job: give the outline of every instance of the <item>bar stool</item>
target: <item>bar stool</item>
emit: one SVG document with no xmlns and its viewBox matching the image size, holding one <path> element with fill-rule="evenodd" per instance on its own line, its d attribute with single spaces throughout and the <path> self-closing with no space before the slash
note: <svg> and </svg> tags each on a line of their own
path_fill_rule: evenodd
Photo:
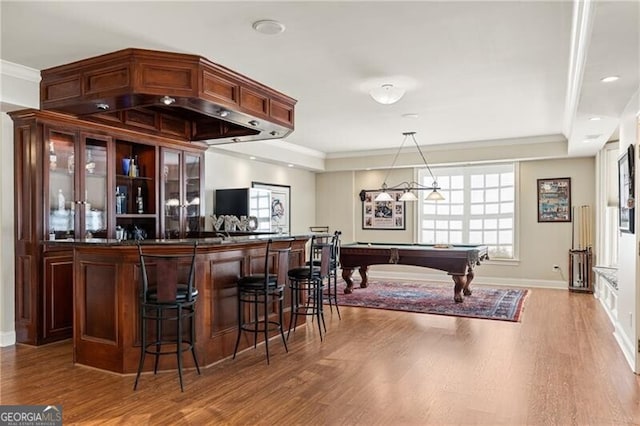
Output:
<svg viewBox="0 0 640 426">
<path fill-rule="evenodd" d="M 339 320 L 341 317 L 337 297 L 337 272 L 339 265 L 339 259 L 340 239 L 341 231 L 336 230 L 330 239 L 328 237 L 320 236 L 316 237 L 316 241 L 327 242 L 331 244 L 330 262 L 329 267 L 329 272 L 326 289 L 323 293 L 323 300 L 329 303 L 331 313 L 333 311 L 333 306 L 335 305 Z M 321 250 L 318 246 L 313 253 L 313 265 L 319 268 L 321 264 L 320 258 Z M 308 266 L 309 261 L 305 262 Z"/>
<path fill-rule="evenodd" d="M 273 241 L 269 239 L 266 246 L 263 274 L 254 274 L 240 278 L 238 282 L 237 298 L 238 306 L 238 330 L 233 359 L 235 358 L 243 331 L 253 333 L 254 339 L 254 348 L 256 348 L 258 334 L 263 333 L 267 363 L 269 365 L 269 331 L 276 331 L 280 333 L 286 352 L 288 352 L 286 341 L 283 330 L 283 304 L 284 294 L 289 268 L 289 261 L 292 239 L 283 240 L 289 242 L 289 248 L 272 249 Z M 277 320 L 271 319 L 269 314 L 274 302 L 278 304 Z M 275 257 L 272 267 L 277 270 L 276 274 L 270 274 L 269 265 L 271 257 Z M 248 305 L 249 316 L 245 321 L 245 305 Z M 276 255 L 272 256 L 273 251 Z"/>
<path fill-rule="evenodd" d="M 173 355 L 177 357 L 178 372 L 181 392 L 183 391 L 182 360 L 182 352 L 191 351 L 198 374 L 200 373 L 195 347 L 195 315 L 198 292 L 194 284 L 197 241 L 191 246 L 183 248 L 185 252 L 189 250 L 190 254 L 161 255 L 143 253 L 140 243 L 138 243 L 142 287 L 140 294 L 140 325 L 141 349 L 139 365 L 133 389 L 136 390 L 144 363 L 146 354 L 155 355 L 154 374 L 157 373 L 159 359 L 160 355 Z M 163 323 L 168 321 L 175 321 L 175 335 L 166 336 L 163 330 Z M 151 340 L 147 335 L 147 321 L 155 323 L 155 334 Z M 188 320 L 188 337 L 183 336 L 183 320 Z M 171 250 L 182 251 L 178 246 L 171 246 Z M 163 350 L 164 345 L 168 345 L 171 349 Z"/>
<path fill-rule="evenodd" d="M 291 314 L 287 336 L 288 340 L 293 324 L 298 323 L 296 322 L 299 315 L 316 317 L 321 341 L 323 340 L 323 327 L 326 334 L 326 326 L 324 318 L 323 305 L 323 295 L 322 297 L 324 279 L 329 276 L 330 266 L 331 244 L 325 243 L 318 243 L 316 236 L 312 236 L 310 248 L 309 252 L 310 256 L 309 260 L 304 267 L 290 269 L 288 275 L 290 283 L 291 295 Z M 314 260 L 319 261 L 320 267 L 314 266 Z M 319 251 L 320 259 L 314 259 Z"/>
</svg>

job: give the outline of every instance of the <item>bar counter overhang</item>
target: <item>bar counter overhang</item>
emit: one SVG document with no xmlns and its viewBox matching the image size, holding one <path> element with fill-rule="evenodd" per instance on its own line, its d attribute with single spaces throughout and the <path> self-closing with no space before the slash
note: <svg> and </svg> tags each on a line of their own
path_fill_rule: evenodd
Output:
<svg viewBox="0 0 640 426">
<path fill-rule="evenodd" d="M 139 292 L 141 287 L 139 258 L 137 244 L 132 241 L 90 239 L 46 241 L 47 249 L 73 247 L 73 299 L 73 359 L 75 363 L 119 373 L 136 373 L 140 355 Z M 267 237 L 250 237 L 212 238 L 198 239 L 196 263 L 195 284 L 199 292 L 196 316 L 196 348 L 200 365 L 207 366 L 232 355 L 237 331 L 236 282 L 239 276 L 263 270 Z M 146 240 L 141 242 L 144 251 L 168 254 L 185 253 L 193 240 Z M 276 241 L 275 248 L 292 245 L 290 267 L 302 266 L 305 261 L 305 246 L 309 235 L 290 236 L 292 243 L 279 236 L 270 236 Z M 160 357 L 159 370 L 176 368 L 176 357 Z M 290 304 L 290 290 L 286 288 L 285 319 L 288 323 Z M 153 357 L 147 357 L 145 371 L 153 370 Z M 192 358 L 184 357 L 185 368 L 193 366 Z M 244 349 L 252 342 L 242 339 L 240 348 Z"/>
</svg>

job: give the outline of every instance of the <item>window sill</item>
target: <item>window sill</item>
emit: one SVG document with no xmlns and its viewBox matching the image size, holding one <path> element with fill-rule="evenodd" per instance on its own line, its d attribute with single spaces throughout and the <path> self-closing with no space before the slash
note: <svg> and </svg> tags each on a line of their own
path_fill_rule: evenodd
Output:
<svg viewBox="0 0 640 426">
<path fill-rule="evenodd" d="M 482 264 L 488 265 L 501 266 L 519 266 L 521 260 L 517 259 L 488 259 L 490 260 L 483 261 Z"/>
</svg>

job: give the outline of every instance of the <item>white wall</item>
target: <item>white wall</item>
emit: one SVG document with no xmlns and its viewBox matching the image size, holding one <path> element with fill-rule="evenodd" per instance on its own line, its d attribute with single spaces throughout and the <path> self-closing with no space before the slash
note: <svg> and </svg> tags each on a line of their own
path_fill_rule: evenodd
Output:
<svg viewBox="0 0 640 426">
<path fill-rule="evenodd" d="M 15 314 L 14 303 L 14 285 L 15 281 L 14 274 L 15 269 L 14 264 L 14 195 L 13 191 L 14 185 L 13 170 L 13 122 L 6 113 L 0 113 L 2 129 L 0 141 L 0 197 L 2 201 L 0 205 L 0 346 L 7 346 L 15 343 L 15 327 L 14 318 Z"/>
<path fill-rule="evenodd" d="M 25 108 L 37 108 L 39 104 L 39 87 L 40 75 L 38 71 L 4 61 L 0 61 L 0 120 L 2 126 L 0 136 L 0 201 L 0 256 L 0 347 L 15 344 L 14 301 L 15 276 L 14 271 L 14 201 L 13 152 L 13 122 L 5 112 Z"/>
<path fill-rule="evenodd" d="M 215 189 L 238 188 L 251 188 L 252 181 L 291 186 L 291 233 L 302 234 L 309 232 L 309 227 L 315 225 L 316 187 L 314 173 L 294 167 L 293 168 L 271 164 L 216 152 L 210 150 L 205 153 L 205 210 L 207 229 L 211 229 L 211 221 L 210 216 L 213 212 L 214 194 Z"/>
<path fill-rule="evenodd" d="M 587 205 L 594 207 L 595 199 L 595 159 L 590 158 L 526 161 L 519 164 L 519 188 L 517 196 L 517 216 L 519 235 L 519 254 L 517 262 L 486 262 L 478 269 L 475 280 L 480 283 L 508 284 L 558 288 L 568 288 L 568 254 L 571 247 L 571 223 L 537 223 L 537 178 L 570 177 L 572 185 L 572 204 L 576 206 Z M 395 231 L 362 230 L 362 204 L 358 196 L 361 189 L 377 189 L 382 183 L 387 171 L 374 171 L 330 172 L 318 174 L 316 178 L 318 190 L 317 199 L 317 221 L 343 231 L 343 241 L 412 243 L 416 241 L 416 231 L 414 227 L 415 202 L 407 208 L 407 229 Z M 380 273 L 416 275 L 423 277 L 437 277 L 443 275 L 430 270 L 395 265 L 374 267 L 371 272 Z M 394 169 L 387 181 L 389 185 L 413 180 L 413 169 Z M 355 221 L 348 221 L 320 206 L 327 205 L 338 206 L 341 210 L 354 212 Z M 561 265 L 561 274 L 552 270 L 553 264 Z M 323 191 L 319 189 L 331 187 L 341 190 Z M 450 153 L 452 162 L 456 153 Z"/>
<path fill-rule="evenodd" d="M 617 317 L 614 322 L 615 330 L 614 334 L 628 361 L 635 372 L 640 372 L 640 367 L 635 343 L 638 338 L 638 327 L 637 308 L 640 304 L 638 290 L 640 274 L 638 260 L 638 250 L 640 227 L 638 202 L 636 201 L 635 216 L 635 234 L 619 233 L 618 242 L 618 304 Z M 635 175 L 636 200 L 640 183 L 640 178 L 637 171 L 639 163 L 638 158 L 638 113 L 640 113 L 640 106 L 639 93 L 637 92 L 630 101 L 621 119 L 619 150 L 619 157 L 626 151 L 629 145 L 635 145 L 635 155 L 636 171 Z"/>
</svg>

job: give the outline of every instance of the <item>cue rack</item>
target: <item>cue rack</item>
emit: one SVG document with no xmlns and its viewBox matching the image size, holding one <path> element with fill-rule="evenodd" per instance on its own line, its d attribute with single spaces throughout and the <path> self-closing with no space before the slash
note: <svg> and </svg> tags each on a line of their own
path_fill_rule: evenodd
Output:
<svg viewBox="0 0 640 426">
<path fill-rule="evenodd" d="M 591 207 L 587 205 L 583 205 L 578 208 L 578 213 L 576 216 L 576 206 L 572 207 L 573 212 L 571 249 L 569 251 L 569 291 L 593 293 L 593 279 L 592 264 L 593 260 L 592 247 L 593 238 L 592 229 L 592 214 Z"/>
</svg>

